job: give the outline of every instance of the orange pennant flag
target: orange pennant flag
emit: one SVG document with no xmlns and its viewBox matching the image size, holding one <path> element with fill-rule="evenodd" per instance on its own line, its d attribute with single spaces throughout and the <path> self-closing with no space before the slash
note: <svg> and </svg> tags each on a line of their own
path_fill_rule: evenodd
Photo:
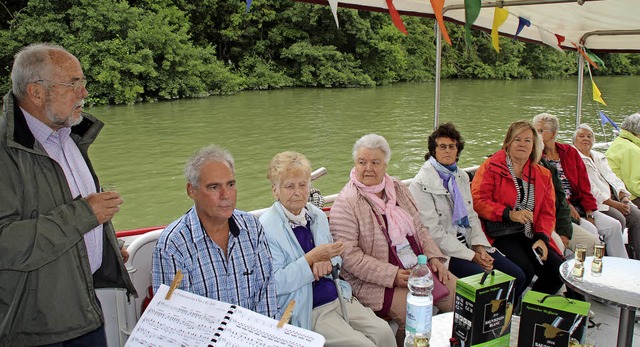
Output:
<svg viewBox="0 0 640 347">
<path fill-rule="evenodd" d="M 576 44 L 572 42 L 571 42 L 580 54 L 586 59 L 588 63 L 594 67 L 595 69 L 599 69 L 599 68 L 595 62 L 591 59 L 581 47 Z"/>
<path fill-rule="evenodd" d="M 443 15 L 443 9 L 445 0 L 430 0 L 432 8 L 434 12 L 439 27 L 446 42 L 452 47 L 452 43 L 446 28 L 444 24 Z"/>
<path fill-rule="evenodd" d="M 499 53 L 499 33 L 498 28 L 507 20 L 509 13 L 506 9 L 502 8 L 496 7 L 494 11 L 494 16 L 491 34 L 493 48 Z"/>
<path fill-rule="evenodd" d="M 606 106 L 606 104 L 604 100 L 602 98 L 601 93 L 599 89 L 593 80 L 592 79 L 593 98 L 593 100 L 598 102 Z"/>
<path fill-rule="evenodd" d="M 386 0 L 386 1 L 390 15 L 392 19 L 392 21 L 397 28 L 406 35 L 408 34 L 408 33 L 400 17 L 399 13 L 396 9 L 394 5 L 392 0 Z"/>
</svg>

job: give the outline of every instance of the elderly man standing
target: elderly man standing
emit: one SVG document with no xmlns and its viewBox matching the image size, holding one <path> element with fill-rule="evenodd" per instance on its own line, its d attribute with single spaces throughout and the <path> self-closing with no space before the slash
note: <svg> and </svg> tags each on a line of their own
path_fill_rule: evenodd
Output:
<svg viewBox="0 0 640 347">
<path fill-rule="evenodd" d="M 196 203 L 186 214 L 166 227 L 159 239 L 153 255 L 153 288 L 156 292 L 161 284 L 170 285 L 179 269 L 184 276 L 179 288 L 196 294 L 232 304 L 235 304 L 275 319 L 278 312 L 275 283 L 272 279 L 272 260 L 264 230 L 258 219 L 253 215 L 236 209 L 236 184 L 233 158 L 227 151 L 216 146 L 209 146 L 202 149 L 188 160 L 185 170 L 187 195 Z"/>
<path fill-rule="evenodd" d="M 106 346 L 103 313 L 94 288 L 107 287 L 127 288 L 129 293 L 136 294 L 127 273 L 111 221 L 123 200 L 116 192 L 98 193 L 99 183 L 87 155 L 88 146 L 94 141 L 104 124 L 83 111 L 83 102 L 87 94 L 84 75 L 78 59 L 61 47 L 48 44 L 35 44 L 24 48 L 16 55 L 11 74 L 13 90 L 5 96 L 0 124 L 0 231 L 0 346 L 42 345 L 61 346 Z"/>
</svg>

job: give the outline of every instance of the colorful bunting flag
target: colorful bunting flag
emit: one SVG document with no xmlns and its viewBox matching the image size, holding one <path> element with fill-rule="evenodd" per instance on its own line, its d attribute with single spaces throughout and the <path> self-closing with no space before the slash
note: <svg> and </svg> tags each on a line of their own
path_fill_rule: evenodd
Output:
<svg viewBox="0 0 640 347">
<path fill-rule="evenodd" d="M 602 97 L 601 93 L 599 89 L 593 80 L 592 79 L 593 98 L 593 100 L 598 102 L 606 106 L 606 104 Z"/>
<path fill-rule="evenodd" d="M 332 14 L 333 14 L 336 24 L 337 28 L 339 28 L 339 23 L 337 14 L 338 4 L 338 0 L 328 0 Z"/>
<path fill-rule="evenodd" d="M 541 39 L 543 43 L 548 45 L 553 48 L 561 52 L 564 52 L 560 46 L 558 44 L 559 40 L 558 36 L 560 35 L 555 35 L 551 33 L 540 27 L 538 27 L 539 34 Z"/>
<path fill-rule="evenodd" d="M 519 21 L 518 27 L 516 32 L 514 36 L 514 41 L 523 29 L 526 25 L 526 27 L 530 27 L 531 26 L 531 22 L 528 20 L 524 18 L 520 17 L 518 17 Z"/>
<path fill-rule="evenodd" d="M 610 123 L 615 129 L 619 131 L 620 130 L 617 124 L 613 121 L 601 111 L 599 113 L 601 121 L 601 124 L 604 125 L 607 123 Z"/>
<path fill-rule="evenodd" d="M 507 20 L 509 13 L 506 9 L 502 8 L 496 7 L 494 11 L 494 17 L 493 21 L 491 35 L 493 48 L 498 52 L 500 51 L 499 46 L 499 33 L 498 28 Z"/>
<path fill-rule="evenodd" d="M 561 35 L 557 34 L 555 34 L 555 36 L 557 40 L 557 46 L 561 48 L 562 47 L 562 43 L 565 41 L 565 37 Z"/>
<path fill-rule="evenodd" d="M 430 0 L 431 4 L 433 10 L 439 27 L 444 39 L 452 47 L 452 43 L 446 28 L 444 24 L 443 15 L 443 11 L 445 0 Z"/>
<path fill-rule="evenodd" d="M 248 13 L 250 9 L 252 2 L 252 0 L 246 0 L 246 12 L 244 13 Z"/>
<path fill-rule="evenodd" d="M 465 40 L 469 50 L 472 46 L 471 27 L 479 15 L 481 7 L 481 0 L 464 0 L 465 8 Z"/>
<path fill-rule="evenodd" d="M 595 62 L 598 65 L 602 67 L 605 67 L 605 64 L 598 56 L 584 48 L 584 50 L 591 60 Z"/>
<path fill-rule="evenodd" d="M 392 21 L 397 28 L 406 35 L 408 34 L 408 33 L 401 19 L 399 14 L 394 5 L 392 0 L 385 0 L 387 4 L 390 15 L 392 19 Z"/>
<path fill-rule="evenodd" d="M 577 50 L 587 61 L 587 62 L 595 68 L 598 69 L 598 67 L 594 61 L 586 54 L 583 48 L 572 42 L 571 42 Z"/>
</svg>

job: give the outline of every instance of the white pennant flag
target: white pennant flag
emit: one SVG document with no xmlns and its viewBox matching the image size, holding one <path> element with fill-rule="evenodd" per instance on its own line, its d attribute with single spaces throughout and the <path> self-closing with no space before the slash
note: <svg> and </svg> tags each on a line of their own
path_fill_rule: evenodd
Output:
<svg viewBox="0 0 640 347">
<path fill-rule="evenodd" d="M 565 53 L 562 49 L 558 44 L 558 40 L 556 36 L 552 33 L 551 33 L 546 30 L 541 28 L 542 27 L 537 27 L 542 41 L 544 43 L 559 51 Z"/>
<path fill-rule="evenodd" d="M 338 4 L 338 0 L 328 0 L 329 4 L 335 20 L 337 26 L 339 29 L 339 23 L 337 15 Z"/>
</svg>

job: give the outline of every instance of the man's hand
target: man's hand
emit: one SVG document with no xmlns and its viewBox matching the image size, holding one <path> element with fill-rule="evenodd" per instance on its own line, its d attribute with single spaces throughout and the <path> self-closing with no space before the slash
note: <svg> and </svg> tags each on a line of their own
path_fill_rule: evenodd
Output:
<svg viewBox="0 0 640 347">
<path fill-rule="evenodd" d="M 570 240 L 567 236 L 565 236 L 561 235 L 560 237 L 564 245 L 565 249 L 568 248 L 568 247 Z"/>
<path fill-rule="evenodd" d="M 125 246 L 122 246 L 120 250 L 123 260 L 124 263 L 128 262 L 129 254 Z"/>
<path fill-rule="evenodd" d="M 399 268 L 396 274 L 394 281 L 394 287 L 407 287 L 408 285 L 408 281 L 411 271 L 412 270 L 405 269 L 401 269 Z"/>
<path fill-rule="evenodd" d="M 112 219 L 114 215 L 118 212 L 123 201 L 120 196 L 117 192 L 111 191 L 112 192 L 94 193 L 89 195 L 85 198 L 91 207 L 100 225 L 101 224 L 106 223 Z"/>
<path fill-rule="evenodd" d="M 329 261 L 334 257 L 340 255 L 344 251 L 345 247 L 341 241 L 339 241 L 334 243 L 324 244 L 317 246 L 307 253 L 306 252 L 305 257 L 309 265 L 313 266 L 316 262 Z"/>
<path fill-rule="evenodd" d="M 440 260 L 440 259 L 436 258 L 432 258 L 428 260 L 430 261 L 429 262 L 434 275 L 437 275 L 438 279 L 444 284 L 448 282 L 450 278 L 450 274 L 448 270 Z"/>
<path fill-rule="evenodd" d="M 631 208 L 629 204 L 615 201 L 614 200 L 611 204 L 611 206 L 619 211 L 624 215 L 628 215 L 630 212 Z"/>
<path fill-rule="evenodd" d="M 569 204 L 571 217 L 575 220 L 577 220 L 579 221 L 581 217 L 573 205 Z"/>
<path fill-rule="evenodd" d="M 332 265 L 331 261 L 322 261 L 318 262 L 315 262 L 312 266 L 312 270 L 314 277 L 316 281 L 318 280 L 322 277 L 330 273 L 332 269 Z"/>
</svg>

